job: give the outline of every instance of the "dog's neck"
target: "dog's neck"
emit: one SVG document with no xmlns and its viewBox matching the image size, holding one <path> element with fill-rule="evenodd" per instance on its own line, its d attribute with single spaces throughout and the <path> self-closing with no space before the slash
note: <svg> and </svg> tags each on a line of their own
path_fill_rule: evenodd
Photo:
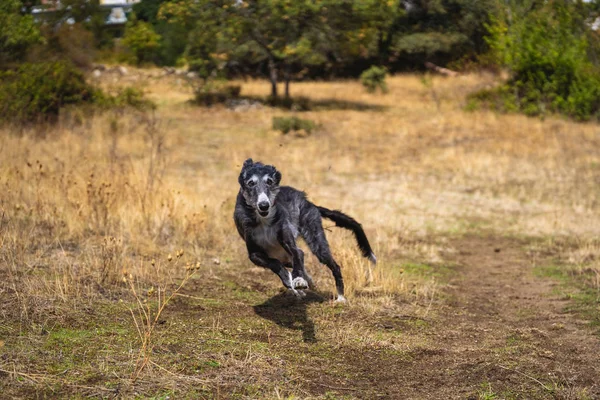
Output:
<svg viewBox="0 0 600 400">
<path fill-rule="evenodd" d="M 259 211 L 254 210 L 255 216 L 257 221 L 260 225 L 269 226 L 274 222 L 276 211 L 274 207 L 272 207 L 269 211 L 268 215 L 263 217 L 257 212 Z"/>
</svg>

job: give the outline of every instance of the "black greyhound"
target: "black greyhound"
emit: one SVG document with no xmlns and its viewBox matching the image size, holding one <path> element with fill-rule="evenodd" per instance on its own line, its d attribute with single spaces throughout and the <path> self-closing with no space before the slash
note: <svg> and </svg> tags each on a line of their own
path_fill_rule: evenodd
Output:
<svg viewBox="0 0 600 400">
<path fill-rule="evenodd" d="M 347 214 L 317 206 L 307 200 L 305 193 L 288 186 L 280 186 L 281 174 L 275 167 L 248 159 L 244 163 L 238 180 L 241 187 L 237 197 L 234 218 L 238 232 L 246 242 L 249 258 L 256 265 L 270 269 L 280 277 L 283 284 L 297 296 L 304 296 L 302 289 L 313 286 L 312 279 L 305 269 L 303 251 L 296 245 L 296 237 L 301 236 L 321 263 L 330 268 L 335 279 L 338 297 L 336 301 L 345 302 L 344 285 L 340 267 L 333 258 L 322 225 L 322 217 L 332 220 L 337 226 L 353 231 L 363 255 L 375 264 L 376 259 L 361 225 Z M 292 267 L 291 274 L 285 267 Z"/>
</svg>

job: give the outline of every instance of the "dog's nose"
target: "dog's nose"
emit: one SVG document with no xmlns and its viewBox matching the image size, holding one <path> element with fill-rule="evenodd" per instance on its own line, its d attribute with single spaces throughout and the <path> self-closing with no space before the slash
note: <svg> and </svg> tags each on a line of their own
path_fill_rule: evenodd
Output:
<svg viewBox="0 0 600 400">
<path fill-rule="evenodd" d="M 269 202 L 265 202 L 267 201 L 263 202 L 259 202 L 258 204 L 258 208 L 259 210 L 265 212 L 263 211 L 268 211 L 270 206 Z"/>
</svg>

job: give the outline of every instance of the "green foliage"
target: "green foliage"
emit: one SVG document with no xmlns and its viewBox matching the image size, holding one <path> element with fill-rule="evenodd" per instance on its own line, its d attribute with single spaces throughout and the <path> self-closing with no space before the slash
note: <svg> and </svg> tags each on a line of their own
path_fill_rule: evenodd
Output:
<svg viewBox="0 0 600 400">
<path fill-rule="evenodd" d="M 172 2 L 164 0 L 145 0 L 133 5 L 133 11 L 137 19 L 151 24 L 154 28 L 156 33 L 160 35 L 160 41 L 158 49 L 155 51 L 156 55 L 155 62 L 162 65 L 176 65 L 186 49 L 189 34 L 193 27 L 192 21 L 186 21 L 179 19 L 162 18 L 160 14 L 160 8 L 168 3 L 177 6 L 178 2 Z"/>
<path fill-rule="evenodd" d="M 138 65 L 152 60 L 156 50 L 159 46 L 160 37 L 154 30 L 153 26 L 146 22 L 133 19 L 127 23 L 125 33 L 122 41 L 125 46 L 131 51 L 134 58 L 134 62 Z"/>
<path fill-rule="evenodd" d="M 424 62 L 429 61 L 443 64 L 460 59 L 474 58 L 476 54 L 485 51 L 487 47 L 484 38 L 486 32 L 485 25 L 488 21 L 489 15 L 494 15 L 497 11 L 497 0 L 434 0 L 424 1 L 411 0 L 403 2 L 405 7 L 395 13 L 394 20 L 389 29 L 381 50 L 383 56 L 393 57 L 398 62 L 422 68 Z"/>
<path fill-rule="evenodd" d="M 467 45 L 469 38 L 465 35 L 461 33 L 455 33 L 432 32 L 424 33 L 419 32 L 411 34 L 398 36 L 394 44 L 393 48 L 398 54 L 415 55 L 423 55 L 424 59 L 428 59 L 438 54 L 442 53 L 449 54 Z"/>
<path fill-rule="evenodd" d="M 197 105 L 210 106 L 217 104 L 221 104 L 233 99 L 239 98 L 241 91 L 241 86 L 237 85 L 231 85 L 218 81 L 207 81 L 194 89 L 194 100 Z"/>
<path fill-rule="evenodd" d="M 311 133 L 316 126 L 315 122 L 311 120 L 307 119 L 303 119 L 296 117 L 273 117 L 272 123 L 272 127 L 274 130 L 278 130 L 285 134 L 289 133 L 291 131 L 298 131 L 303 130 L 307 133 Z"/>
<path fill-rule="evenodd" d="M 32 15 L 21 15 L 21 9 L 22 5 L 19 0 L 1 0 L 0 5 L 0 67 L 5 63 L 21 59 L 25 54 L 26 51 L 31 45 L 43 42 L 43 39 L 38 28 L 35 24 Z"/>
<path fill-rule="evenodd" d="M 192 69 L 198 71 L 202 77 L 214 76 L 227 64 L 264 63 L 268 66 L 272 89 L 271 96 L 277 97 L 277 83 L 281 76 L 287 83 L 299 72 L 297 66 L 320 65 L 354 55 L 367 55 L 377 48 L 377 26 L 389 17 L 391 9 L 397 5 L 397 1 L 382 2 L 378 0 L 348 1 L 344 0 L 300 1 L 279 0 L 255 1 L 221 0 L 183 0 L 179 2 L 164 3 L 159 13 L 159 17 L 184 25 L 192 24 L 196 27 L 190 34 L 186 56 Z"/>
<path fill-rule="evenodd" d="M 388 89 L 387 87 L 386 80 L 387 71 L 384 67 L 372 66 L 363 72 L 360 76 L 361 84 L 366 88 L 368 92 L 373 93 L 379 88 L 382 93 L 387 93 Z"/>
<path fill-rule="evenodd" d="M 560 1 L 551 1 L 543 4 L 532 3 L 521 7 L 512 5 L 509 14 L 494 19 L 488 27 L 489 33 L 487 40 L 498 63 L 508 68 L 511 74 L 511 78 L 508 83 L 492 92 L 483 93 L 473 97 L 487 101 L 493 98 L 494 93 L 499 98 L 493 101 L 503 110 L 523 112 L 528 115 L 543 115 L 549 112 L 559 112 L 580 120 L 600 117 L 600 69 L 592 64 L 588 56 L 589 37 L 584 17 L 578 13 L 573 4 Z"/>
<path fill-rule="evenodd" d="M 90 105 L 102 108 L 131 107 L 138 109 L 146 109 L 155 107 L 152 102 L 144 98 L 143 93 L 137 89 L 131 88 L 122 89 L 113 97 L 86 83 L 83 73 L 68 61 L 55 61 L 46 63 L 22 64 L 17 70 L 0 73 L 0 121 L 15 123 L 24 123 L 47 122 L 56 120 L 61 110 L 67 106 Z"/>
<path fill-rule="evenodd" d="M 107 108 L 117 108 L 130 107 L 139 110 L 148 110 L 155 109 L 156 105 L 150 100 L 146 98 L 142 90 L 134 87 L 126 87 L 120 89 L 114 96 L 106 95 L 98 91 L 96 93 L 95 101 L 97 105 Z"/>
<path fill-rule="evenodd" d="M 94 101 L 95 89 L 86 84 L 83 74 L 70 63 L 60 61 L 55 62 L 32 64 L 24 64 L 16 71 L 4 72 L 0 78 L 2 82 L 0 86 L 0 119 L 18 122 L 34 122 L 56 118 L 61 108 L 70 104 L 79 104 Z"/>
</svg>

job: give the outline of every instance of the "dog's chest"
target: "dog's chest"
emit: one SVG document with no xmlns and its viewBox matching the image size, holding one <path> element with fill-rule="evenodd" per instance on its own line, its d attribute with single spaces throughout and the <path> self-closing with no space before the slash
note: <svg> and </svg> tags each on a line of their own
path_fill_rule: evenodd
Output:
<svg viewBox="0 0 600 400">
<path fill-rule="evenodd" d="M 255 243 L 263 249 L 267 253 L 269 257 L 277 259 L 283 262 L 289 261 L 290 258 L 288 254 L 281 246 L 277 237 L 277 229 L 275 226 L 263 224 L 259 224 L 254 230 L 252 236 Z"/>
</svg>

